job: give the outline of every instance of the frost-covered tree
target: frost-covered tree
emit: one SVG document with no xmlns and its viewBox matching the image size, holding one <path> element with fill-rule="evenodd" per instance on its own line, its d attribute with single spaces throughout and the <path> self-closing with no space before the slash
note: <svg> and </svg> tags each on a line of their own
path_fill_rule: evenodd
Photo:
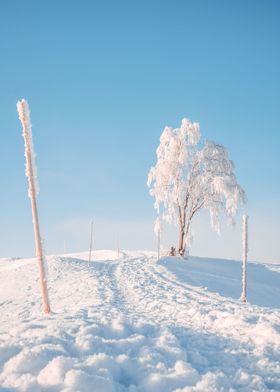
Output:
<svg viewBox="0 0 280 392">
<path fill-rule="evenodd" d="M 202 144 L 199 124 L 184 118 L 180 128 L 173 129 L 166 126 L 160 138 L 160 143 L 157 149 L 157 164 L 149 170 L 148 185 L 150 189 L 150 194 L 155 197 L 155 207 L 164 220 L 179 226 L 179 236 L 178 253 L 184 255 L 190 239 L 190 226 L 193 218 L 200 210 L 204 208 L 209 210 L 212 226 L 219 234 L 220 230 L 220 216 L 223 211 L 232 223 L 239 204 L 245 201 L 245 194 L 243 190 L 238 184 L 234 172 L 234 164 L 229 158 L 228 150 L 223 146 L 209 141 Z"/>
</svg>

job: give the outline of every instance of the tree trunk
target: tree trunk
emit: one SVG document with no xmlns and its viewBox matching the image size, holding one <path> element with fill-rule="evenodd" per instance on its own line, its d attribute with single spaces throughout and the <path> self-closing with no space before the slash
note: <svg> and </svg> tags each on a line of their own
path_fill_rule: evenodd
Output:
<svg viewBox="0 0 280 392">
<path fill-rule="evenodd" d="M 186 218 L 186 210 L 179 207 L 179 226 L 180 228 L 179 237 L 178 254 L 182 256 L 184 256 L 185 250 L 185 242 L 186 244 L 185 238 L 186 234 L 185 230 Z"/>
<path fill-rule="evenodd" d="M 185 229 L 185 225 L 182 227 L 180 227 L 179 240 L 179 247 L 178 252 L 181 256 L 185 256 L 186 248 L 187 247 L 189 231 L 192 217 L 189 219 L 188 220 L 187 225 Z"/>
<path fill-rule="evenodd" d="M 185 247 L 185 232 L 184 227 L 180 227 L 179 240 L 178 253 L 182 256 L 184 255 Z"/>
</svg>

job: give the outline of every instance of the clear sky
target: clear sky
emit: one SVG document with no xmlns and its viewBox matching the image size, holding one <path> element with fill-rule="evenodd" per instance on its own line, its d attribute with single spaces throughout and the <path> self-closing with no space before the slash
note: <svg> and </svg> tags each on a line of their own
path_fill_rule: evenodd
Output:
<svg viewBox="0 0 280 392">
<path fill-rule="evenodd" d="M 90 220 L 95 219 L 95 247 L 100 248 L 115 248 L 117 235 L 121 248 L 156 248 L 152 222 L 155 216 L 153 201 L 146 186 L 147 171 L 155 161 L 155 151 L 164 125 L 179 126 L 182 118 L 187 117 L 200 123 L 203 137 L 226 145 L 236 165 L 236 174 L 248 197 L 247 211 L 250 217 L 250 258 L 256 260 L 279 261 L 280 213 L 280 153 L 280 71 L 279 41 L 280 37 L 280 2 L 276 0 L 148 1 L 73 1 L 10 1 L 0 2 L 0 115 L 1 161 L 0 171 L 2 188 L 0 194 L 0 256 L 32 256 L 34 252 L 30 205 L 27 195 L 27 182 L 24 172 L 23 139 L 16 109 L 16 101 L 24 97 L 30 104 L 40 188 L 38 201 L 42 235 L 47 253 L 80 251 L 88 249 Z M 194 254 L 234 258 L 241 258 L 240 216 L 234 229 L 225 228 L 221 238 L 211 232 L 206 213 L 202 214 L 195 223 Z M 167 227 L 164 233 L 165 246 L 171 246 L 175 240 L 175 233 Z"/>
</svg>

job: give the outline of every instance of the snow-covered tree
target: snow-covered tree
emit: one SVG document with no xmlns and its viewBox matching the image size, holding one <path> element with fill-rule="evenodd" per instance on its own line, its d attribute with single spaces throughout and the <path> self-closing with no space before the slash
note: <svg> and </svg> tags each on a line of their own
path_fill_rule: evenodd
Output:
<svg viewBox="0 0 280 392">
<path fill-rule="evenodd" d="M 189 119 L 183 118 L 180 128 L 173 129 L 166 126 L 160 138 L 160 143 L 157 149 L 157 164 L 149 170 L 148 185 L 150 189 L 150 194 L 155 197 L 155 207 L 164 220 L 179 226 L 179 236 L 178 253 L 184 255 L 189 242 L 190 232 L 190 227 L 193 217 L 203 208 L 208 209 L 210 213 L 211 223 L 214 229 L 220 233 L 220 216 L 223 211 L 232 223 L 239 204 L 245 201 L 245 193 L 237 182 L 234 172 L 234 164 L 229 158 L 228 150 L 223 146 L 209 141 L 202 144 L 199 123 L 192 123 Z"/>
</svg>

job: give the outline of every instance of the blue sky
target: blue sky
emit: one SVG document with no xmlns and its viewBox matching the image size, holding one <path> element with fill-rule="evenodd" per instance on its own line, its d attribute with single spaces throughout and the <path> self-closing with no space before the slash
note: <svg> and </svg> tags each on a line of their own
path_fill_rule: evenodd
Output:
<svg viewBox="0 0 280 392">
<path fill-rule="evenodd" d="M 280 142 L 280 124 L 279 113 L 280 91 L 279 19 L 280 5 L 278 1 L 117 1 L 2 1 L 0 16 L 0 48 L 1 52 L 0 75 L 0 132 L 2 151 L 0 208 L 0 256 L 21 256 L 34 254 L 30 206 L 27 196 L 27 183 L 24 172 L 23 142 L 16 107 L 17 100 L 24 97 L 29 101 L 40 184 L 39 209 L 41 228 L 47 253 L 63 252 L 64 245 L 69 252 L 87 249 L 90 221 L 93 216 L 95 223 L 95 247 L 100 248 L 114 248 L 117 234 L 121 246 L 127 248 L 155 248 L 152 224 L 155 215 L 146 184 L 147 171 L 155 161 L 155 151 L 164 125 L 178 126 L 183 116 L 199 122 L 203 137 L 226 145 L 235 163 L 238 180 L 247 192 L 248 202 L 246 210 L 250 216 L 250 258 L 279 262 L 279 239 L 280 159 L 278 151 Z M 240 258 L 240 216 L 234 230 L 226 228 L 221 239 L 211 232 L 206 214 L 202 214 L 195 223 L 195 238 L 193 254 Z M 164 241 L 167 247 L 175 241 L 174 229 L 166 228 Z"/>
</svg>

